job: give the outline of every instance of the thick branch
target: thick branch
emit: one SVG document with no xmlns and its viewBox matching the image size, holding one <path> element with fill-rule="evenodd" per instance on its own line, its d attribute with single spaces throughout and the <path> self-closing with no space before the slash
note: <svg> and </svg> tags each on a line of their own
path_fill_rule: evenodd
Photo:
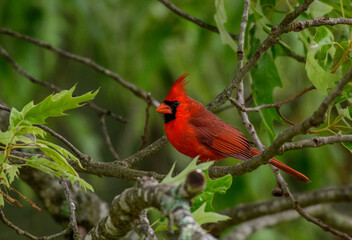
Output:
<svg viewBox="0 0 352 240">
<path fill-rule="evenodd" d="M 237 227 L 223 238 L 221 240 L 229 240 L 233 239 L 240 240 L 245 240 L 251 235 L 260 230 L 264 228 L 271 227 L 284 222 L 291 221 L 296 219 L 301 216 L 294 210 L 286 211 L 267 216 L 262 217 L 246 222 L 245 222 Z M 315 215 L 320 213 L 324 211 L 324 205 L 316 205 L 318 206 L 313 206 L 303 209 L 310 214 Z"/>
<path fill-rule="evenodd" d="M 270 47 L 274 45 L 278 42 L 281 35 L 286 32 L 287 27 L 289 23 L 290 23 L 302 13 L 307 10 L 309 6 L 314 0 L 306 0 L 292 12 L 286 15 L 284 19 L 280 23 L 279 25 L 273 27 L 269 35 L 260 45 L 255 52 L 244 66 L 238 70 L 234 78 L 228 86 L 219 94 L 217 96 L 212 102 L 208 104 L 208 109 L 212 110 L 221 105 L 229 98 L 238 87 L 247 73 L 256 65 L 261 57 Z"/>
<path fill-rule="evenodd" d="M 188 174 L 191 175 L 202 175 L 203 182 L 198 182 L 196 189 L 198 191 L 191 191 L 194 187 L 192 181 L 193 177 L 188 177 L 184 183 L 177 187 L 170 184 L 160 184 L 155 180 L 146 177 L 141 180 L 138 186 L 126 190 L 114 199 L 111 205 L 110 214 L 101 220 L 99 224 L 88 233 L 86 239 L 115 239 L 124 235 L 133 228 L 133 219 L 138 216 L 143 209 L 153 207 L 159 209 L 164 215 L 168 217 L 170 222 L 175 224 L 180 229 L 180 239 L 187 239 L 182 237 L 188 236 L 188 239 L 214 239 L 212 236 L 204 232 L 201 228 L 194 220 L 190 212 L 190 208 L 188 200 L 201 191 L 205 185 L 205 179 L 204 174 L 200 171 L 195 171 Z"/>
<path fill-rule="evenodd" d="M 211 230 L 211 233 L 215 236 L 217 236 L 227 228 L 231 226 L 264 216 L 282 212 L 287 210 L 292 209 L 292 203 L 286 198 L 275 198 L 277 199 L 250 204 L 243 204 L 233 208 L 225 210 L 221 213 L 232 218 L 227 221 L 221 222 L 218 224 L 208 224 L 206 229 Z M 318 204 L 328 203 L 347 202 L 351 202 L 352 198 L 352 185 L 347 185 L 349 186 L 328 188 L 296 194 L 293 195 L 302 207 L 306 207 Z"/>
</svg>

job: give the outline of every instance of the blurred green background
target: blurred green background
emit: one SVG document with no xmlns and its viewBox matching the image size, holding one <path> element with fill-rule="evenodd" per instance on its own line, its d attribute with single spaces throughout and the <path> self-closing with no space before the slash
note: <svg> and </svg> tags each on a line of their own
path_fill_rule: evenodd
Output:
<svg viewBox="0 0 352 240">
<path fill-rule="evenodd" d="M 90 58 L 99 64 L 117 73 L 126 80 L 151 93 L 152 97 L 161 101 L 176 78 L 184 73 L 189 73 L 187 89 L 190 96 L 206 105 L 230 82 L 236 71 L 236 55 L 229 46 L 223 45 L 219 35 L 201 28 L 177 16 L 156 0 L 106 0 L 102 1 L 86 0 L 44 0 L 30 1 L 20 0 L 12 1 L 0 1 L 0 26 L 28 35 L 70 52 Z M 127 125 L 107 117 L 107 125 L 114 147 L 122 159 L 140 149 L 145 119 L 146 103 L 108 77 L 83 64 L 62 57 L 24 41 L 0 34 L 0 43 L 24 70 L 43 81 L 50 82 L 65 90 L 77 84 L 77 94 L 101 88 L 94 102 L 128 120 Z M 338 144 L 319 148 L 288 152 L 278 158 L 308 176 L 313 182 L 307 185 L 285 175 L 293 192 L 317 189 L 324 187 L 348 184 L 351 180 L 351 154 L 345 149 Z M 71 111 L 68 116 L 49 120 L 48 125 L 71 141 L 83 152 L 91 156 L 97 161 L 113 161 L 102 134 L 98 116 L 86 106 L 78 110 Z M 270 167 L 264 166 L 253 172 L 234 179 L 231 189 L 224 195 L 216 196 L 214 207 L 219 211 L 238 204 L 272 199 L 271 191 L 276 183 Z M 32 99 L 37 103 L 52 92 L 48 89 L 32 83 L 13 70 L 9 63 L 0 56 L 0 99 L 10 107 L 21 108 Z M 311 85 L 306 75 L 304 65 L 289 57 L 279 56 L 275 60 L 283 86 L 274 90 L 274 101 L 281 101 Z M 16 224 L 36 235 L 46 235 L 54 233 L 61 229 L 45 211 L 38 212 L 24 202 L 25 207 L 21 209 L 16 206 L 5 205 L 5 214 Z M 328 239 L 330 235 L 301 219 L 260 231 L 250 239 Z M 138 168 L 166 174 L 176 160 L 178 171 L 184 168 L 190 160 L 167 144 L 162 150 L 142 162 Z M 297 123 L 308 117 L 324 97 L 313 91 L 282 108 L 283 114 L 292 121 Z M 86 179 L 92 184 L 97 194 L 107 202 L 133 183 L 111 178 L 101 178 L 86 175 Z M 211 24 L 215 24 L 213 17 L 215 12 L 214 1 L 173 1 L 176 5 L 186 12 Z M 238 33 L 243 6 L 242 1 L 226 1 L 228 19 L 227 30 Z M 148 144 L 164 134 L 162 117 L 151 107 L 148 134 Z M 217 114 L 223 119 L 246 133 L 236 109 L 232 108 Z M 304 56 L 304 49 L 297 39 L 298 33 L 289 33 L 282 38 L 297 54 Z M 250 118 L 254 124 L 261 139 L 267 146 L 270 142 L 258 113 L 251 113 Z M 35 202 L 42 206 L 30 188 L 18 179 L 15 187 Z M 12 230 L 0 224 L 1 239 L 23 239 Z M 289 125 L 275 122 L 276 134 L 285 129 Z M 284 14 L 279 12 L 272 15 L 272 20 L 276 25 Z M 231 165 L 239 161 L 228 158 L 217 164 Z M 245 79 L 246 96 L 249 95 L 249 79 Z"/>
</svg>

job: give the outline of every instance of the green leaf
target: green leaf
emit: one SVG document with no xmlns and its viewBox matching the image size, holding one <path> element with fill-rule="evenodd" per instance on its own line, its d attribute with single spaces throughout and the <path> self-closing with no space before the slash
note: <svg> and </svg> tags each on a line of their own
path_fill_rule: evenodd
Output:
<svg viewBox="0 0 352 240">
<path fill-rule="evenodd" d="M 9 184 L 11 184 L 14 180 L 14 179 L 18 177 L 20 165 L 12 164 L 7 164 L 5 163 L 4 171 L 5 171 L 8 177 Z"/>
<path fill-rule="evenodd" d="M 231 187 L 232 181 L 232 176 L 229 174 L 220 178 L 214 180 L 210 179 L 208 175 L 208 171 L 206 171 L 206 188 L 198 195 L 194 198 L 193 203 L 191 210 L 192 212 L 198 208 L 205 203 L 206 203 L 206 210 L 209 211 L 214 211 L 213 206 L 212 208 L 212 203 L 215 193 L 225 194 L 227 190 Z"/>
<path fill-rule="evenodd" d="M 330 12 L 333 10 L 333 7 L 329 6 L 329 5 L 324 3 L 320 1 L 314 1 L 310 6 L 308 10 L 308 11 L 313 17 L 314 18 L 321 17 Z"/>
<path fill-rule="evenodd" d="M 178 185 L 185 181 L 186 178 L 189 172 L 190 172 L 197 169 L 204 170 L 209 168 L 214 162 L 207 162 L 201 163 L 197 165 L 197 163 L 199 156 L 197 156 L 197 157 L 193 159 L 187 167 L 180 173 L 177 176 L 173 177 L 172 176 L 175 165 L 176 164 L 173 165 L 171 169 L 167 175 L 162 181 L 161 183 L 171 183 L 177 185 Z"/>
<path fill-rule="evenodd" d="M 59 178 L 64 175 L 65 176 L 67 176 L 63 174 L 67 173 L 66 169 L 61 166 L 62 165 L 57 164 L 57 163 L 45 158 L 39 158 L 34 156 L 29 159 L 26 160 L 26 165 L 37 169 L 47 173 L 51 175 L 53 175 Z"/>
<path fill-rule="evenodd" d="M 4 206 L 4 201 L 3 196 L 0 192 L 0 207 L 3 206 Z"/>
<path fill-rule="evenodd" d="M 79 177 L 77 173 L 73 174 L 64 167 L 60 165 L 55 162 L 45 158 L 41 158 L 33 157 L 26 161 L 26 165 L 37 169 L 60 178 L 62 177 L 67 178 L 71 181 L 72 184 L 76 182 L 78 182 L 80 185 L 84 190 L 88 189 L 94 192 L 94 190 L 92 186 L 84 180 L 83 179 Z"/>
<path fill-rule="evenodd" d="M 327 97 L 328 94 L 328 90 L 333 88 L 335 86 L 335 82 L 339 80 L 340 78 L 337 74 L 333 74 L 324 70 L 318 63 L 315 58 L 315 55 L 317 51 L 322 47 L 316 44 L 313 44 L 309 49 L 307 55 L 306 65 L 305 66 L 307 73 L 309 79 L 320 93 Z"/>
<path fill-rule="evenodd" d="M 15 127 L 10 127 L 10 130 L 16 135 L 14 136 L 19 136 L 24 135 L 28 133 L 34 135 L 32 136 L 37 137 L 38 136 L 43 138 L 46 134 L 46 132 L 40 128 L 35 126 L 29 125 L 31 126 L 21 126 L 23 125 Z"/>
<path fill-rule="evenodd" d="M 193 218 L 194 218 L 199 225 L 201 225 L 207 223 L 211 223 L 215 222 L 224 221 L 231 219 L 230 217 L 225 215 L 219 214 L 215 212 L 205 212 L 206 203 L 205 205 L 205 203 L 199 207 L 196 211 L 192 213 Z"/>
<path fill-rule="evenodd" d="M 314 41 L 319 45 L 322 45 L 328 43 L 333 43 L 334 41 L 334 37 L 332 33 L 329 29 L 324 26 L 318 27 L 316 33 L 314 37 Z"/>
<path fill-rule="evenodd" d="M 351 152 L 352 155 L 352 143 L 348 142 L 342 142 L 341 144 L 347 149 Z"/>
<path fill-rule="evenodd" d="M 1 172 L 0 173 L 0 183 L 4 184 L 6 187 L 10 187 L 10 184 L 8 179 L 4 171 L 3 171 Z"/>
<path fill-rule="evenodd" d="M 83 169 L 83 167 L 80 162 L 78 158 L 74 156 L 74 155 L 64 148 L 63 148 L 60 146 L 50 142 L 43 140 L 37 140 L 36 142 L 40 144 L 42 144 L 54 149 L 63 156 L 63 157 L 68 158 L 74 161 Z"/>
<path fill-rule="evenodd" d="M 263 104 L 268 104 L 273 103 L 273 91 L 275 87 L 282 87 L 282 85 L 274 59 L 266 52 L 259 61 L 257 66 L 251 70 L 252 84 L 251 84 L 254 101 L 257 106 Z M 273 141 L 276 135 L 274 130 L 273 121 L 276 120 L 280 122 L 282 121 L 275 110 L 276 109 L 267 108 L 260 110 L 260 115 L 262 119 L 262 123 L 265 129 L 267 130 L 270 140 Z"/>
<path fill-rule="evenodd" d="M 269 16 L 273 11 L 274 9 L 275 11 L 276 0 L 260 0 L 260 4 L 263 12 L 265 14 L 263 15 Z"/>
<path fill-rule="evenodd" d="M 35 105 L 31 102 L 24 107 L 20 113 L 16 109 L 12 109 L 10 117 L 10 126 L 15 126 L 19 124 L 23 120 L 29 121 L 32 124 L 43 124 L 48 117 L 52 117 L 61 116 L 65 115 L 64 111 L 80 107 L 82 103 L 92 100 L 98 92 L 98 90 L 94 92 L 89 92 L 83 95 L 75 97 L 72 96 L 75 86 L 68 90 L 64 90 L 57 94 L 51 95 L 46 98 L 41 102 L 39 104 Z"/>
<path fill-rule="evenodd" d="M 237 47 L 236 43 L 231 37 L 226 29 L 224 25 L 227 21 L 227 17 L 224 5 L 224 0 L 215 0 L 215 4 L 216 12 L 214 16 L 215 21 L 217 26 L 219 30 L 220 36 L 223 44 L 228 44 L 236 54 L 237 51 Z"/>
<path fill-rule="evenodd" d="M 350 115 L 350 112 L 348 107 L 344 108 L 340 108 L 339 106 L 339 109 L 336 105 L 338 112 L 339 115 L 352 121 L 352 119 Z"/>
<path fill-rule="evenodd" d="M 72 167 L 66 160 L 65 158 L 56 151 L 53 149 L 48 147 L 48 146 L 41 144 L 38 145 L 41 147 L 39 147 L 42 152 L 48 157 L 50 158 L 55 162 L 62 167 L 63 170 L 60 171 L 67 173 L 78 176 L 77 172 L 72 168 Z"/>
<path fill-rule="evenodd" d="M 14 136 L 14 134 L 12 132 L 8 131 L 4 132 L 0 131 L 0 143 L 5 145 L 5 146 L 9 144 L 11 140 Z"/>
<path fill-rule="evenodd" d="M 0 165 L 4 163 L 5 161 L 4 154 L 0 152 Z"/>
<path fill-rule="evenodd" d="M 342 145 L 351 152 L 352 155 L 352 142 L 341 142 Z M 352 132 L 346 132 L 348 133 L 344 133 L 347 135 L 352 135 Z"/>
<path fill-rule="evenodd" d="M 68 173 L 67 177 L 71 182 L 73 184 L 76 182 L 78 182 L 82 188 L 86 191 L 87 189 L 93 192 L 94 192 L 94 190 L 92 186 L 83 179 L 78 176 L 73 175 L 69 174 Z"/>
</svg>

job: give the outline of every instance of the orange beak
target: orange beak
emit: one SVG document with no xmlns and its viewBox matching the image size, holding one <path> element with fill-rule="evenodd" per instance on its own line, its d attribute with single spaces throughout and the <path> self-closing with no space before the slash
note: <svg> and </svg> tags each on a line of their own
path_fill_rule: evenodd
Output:
<svg viewBox="0 0 352 240">
<path fill-rule="evenodd" d="M 157 107 L 156 112 L 158 112 L 164 114 L 172 114 L 172 110 L 171 107 L 164 103 L 163 103 L 161 104 L 160 104 L 158 108 Z"/>
</svg>

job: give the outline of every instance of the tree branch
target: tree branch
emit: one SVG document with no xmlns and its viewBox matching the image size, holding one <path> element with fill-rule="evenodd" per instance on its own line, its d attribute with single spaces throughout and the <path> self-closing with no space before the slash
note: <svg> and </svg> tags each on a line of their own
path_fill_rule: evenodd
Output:
<svg viewBox="0 0 352 240">
<path fill-rule="evenodd" d="M 87 65 L 99 72 L 100 72 L 114 80 L 122 86 L 132 92 L 136 96 L 148 101 L 148 93 L 139 88 L 135 85 L 123 79 L 122 77 L 106 68 L 103 67 L 92 60 L 81 56 L 70 53 L 58 48 L 54 47 L 49 44 L 33 38 L 8 29 L 0 28 L 0 34 L 6 35 L 20 39 L 36 45 L 40 47 L 51 51 L 59 55 Z M 152 98 L 152 104 L 157 107 L 161 104 L 156 100 Z"/>
<path fill-rule="evenodd" d="M 184 12 L 180 9 L 167 0 L 159 0 L 159 2 L 160 2 L 173 12 L 182 18 L 194 23 L 202 28 L 204 28 L 210 31 L 217 33 L 219 33 L 219 31 L 217 27 L 210 24 L 206 23 L 201 20 L 194 17 Z M 237 40 L 238 38 L 239 37 L 235 34 L 228 32 L 232 39 Z"/>
<path fill-rule="evenodd" d="M 352 135 L 333 135 L 335 136 L 321 137 L 315 137 L 311 139 L 307 139 L 296 142 L 290 142 L 286 143 L 280 148 L 279 153 L 280 154 L 287 151 L 305 148 L 308 147 L 319 147 L 327 144 L 331 144 L 345 142 L 352 142 Z"/>
<path fill-rule="evenodd" d="M 343 24 L 348 25 L 352 25 L 352 19 L 350 18 L 342 18 L 344 17 L 336 18 L 323 17 L 320 17 L 309 20 L 301 21 L 295 21 L 289 24 L 286 30 L 288 32 L 293 31 L 298 32 L 311 27 L 316 27 L 328 25 L 332 26 L 334 25 Z"/>
<path fill-rule="evenodd" d="M 22 229 L 13 223 L 5 217 L 4 213 L 2 208 L 0 208 L 0 220 L 7 226 L 13 229 L 17 232 L 17 234 L 25 236 L 30 239 L 35 240 L 49 240 L 57 238 L 62 236 L 70 232 L 71 230 L 71 228 L 67 228 L 64 230 L 58 233 L 52 235 L 39 237 L 35 236 L 28 232 Z"/>
<path fill-rule="evenodd" d="M 240 240 L 244 240 L 248 238 L 252 234 L 264 228 L 270 227 L 279 224 L 296 219 L 301 216 L 294 210 L 286 211 L 267 216 L 262 217 L 243 223 L 235 228 L 236 229 L 227 234 L 222 240 L 229 240 L 233 239 Z M 308 207 L 303 209 L 310 214 L 316 215 L 324 211 L 324 206 L 320 205 Z"/>
<path fill-rule="evenodd" d="M 276 199 L 265 201 L 249 204 L 242 204 L 230 209 L 228 209 L 220 213 L 231 217 L 231 219 L 221 222 L 217 224 L 207 224 L 206 228 L 215 236 L 219 236 L 224 230 L 231 226 L 268 215 L 270 215 L 292 209 L 292 203 L 286 198 L 276 198 Z M 316 190 L 297 194 L 293 194 L 294 198 L 299 202 L 302 207 L 306 207 L 311 206 L 318 204 L 332 203 L 345 202 L 352 202 L 352 185 L 347 186 L 339 187 L 333 187 Z"/>
<path fill-rule="evenodd" d="M 72 199 L 71 194 L 69 188 L 65 179 L 61 178 L 59 181 L 64 191 L 68 206 L 70 215 L 69 219 L 70 219 L 69 227 L 73 230 L 73 239 L 76 240 L 81 240 L 82 238 L 82 236 L 80 232 L 79 231 L 77 223 L 75 211 L 76 207 Z"/>
<path fill-rule="evenodd" d="M 86 239 L 95 239 L 99 238 L 110 239 L 114 239 L 124 235 L 131 230 L 131 223 L 135 217 L 139 215 L 142 210 L 150 207 L 154 207 L 160 210 L 163 214 L 169 218 L 170 222 L 175 224 L 180 229 L 180 239 L 186 239 L 184 237 L 188 236 L 188 239 L 214 239 L 212 236 L 204 232 L 201 228 L 194 220 L 190 212 L 190 208 L 188 200 L 192 198 L 204 188 L 205 184 L 205 175 L 200 171 L 192 171 L 188 176 L 192 175 L 203 176 L 200 178 L 196 177 L 196 179 L 202 179 L 202 181 L 193 181 L 194 177 L 187 177 L 187 181 L 177 187 L 170 184 L 160 184 L 156 181 L 150 178 L 143 177 L 137 186 L 126 190 L 114 199 L 111 205 L 110 214 L 101 220 L 99 224 L 88 233 Z"/>
<path fill-rule="evenodd" d="M 2 55 L 11 65 L 14 69 L 16 71 L 23 76 L 32 82 L 43 86 L 55 92 L 59 92 L 63 90 L 62 89 L 54 85 L 54 84 L 42 81 L 34 77 L 25 71 L 11 58 L 7 52 L 2 46 L 0 43 L 0 55 Z M 122 117 L 113 113 L 109 110 L 104 109 L 100 107 L 92 102 L 88 102 L 86 105 L 90 108 L 95 111 L 99 114 L 105 114 L 112 117 L 113 118 L 118 121 L 125 123 L 127 123 L 127 120 L 126 120 Z M 0 28 L 0 34 L 2 30 Z"/>
<path fill-rule="evenodd" d="M 244 173 L 252 171 L 259 167 L 260 165 L 268 163 L 271 158 L 278 153 L 282 145 L 291 140 L 295 136 L 300 134 L 304 134 L 312 127 L 316 127 L 323 123 L 326 118 L 326 114 L 329 107 L 331 105 L 338 95 L 340 95 L 346 85 L 351 81 L 352 77 L 352 68 L 351 68 L 342 79 L 338 82 L 336 86 L 331 92 L 324 100 L 312 116 L 308 118 L 299 124 L 291 127 L 286 130 L 278 135 L 274 142 L 265 150 L 260 154 L 255 156 L 251 159 L 240 163 L 230 167 L 213 166 L 209 169 L 209 173 L 211 177 L 221 177 L 227 174 L 231 174 L 233 176 L 239 176 L 244 174 Z"/>
<path fill-rule="evenodd" d="M 208 109 L 212 110 L 221 105 L 229 98 L 238 87 L 247 73 L 256 65 L 261 57 L 270 47 L 274 45 L 278 42 L 281 35 L 286 32 L 287 27 L 289 23 L 290 23 L 301 14 L 308 9 L 309 5 L 315 0 L 306 0 L 292 12 L 286 15 L 282 21 L 277 25 L 272 28 L 271 32 L 267 38 L 262 42 L 255 52 L 243 67 L 238 70 L 234 78 L 228 86 L 219 94 L 216 97 L 213 101 L 208 104 Z"/>
</svg>

